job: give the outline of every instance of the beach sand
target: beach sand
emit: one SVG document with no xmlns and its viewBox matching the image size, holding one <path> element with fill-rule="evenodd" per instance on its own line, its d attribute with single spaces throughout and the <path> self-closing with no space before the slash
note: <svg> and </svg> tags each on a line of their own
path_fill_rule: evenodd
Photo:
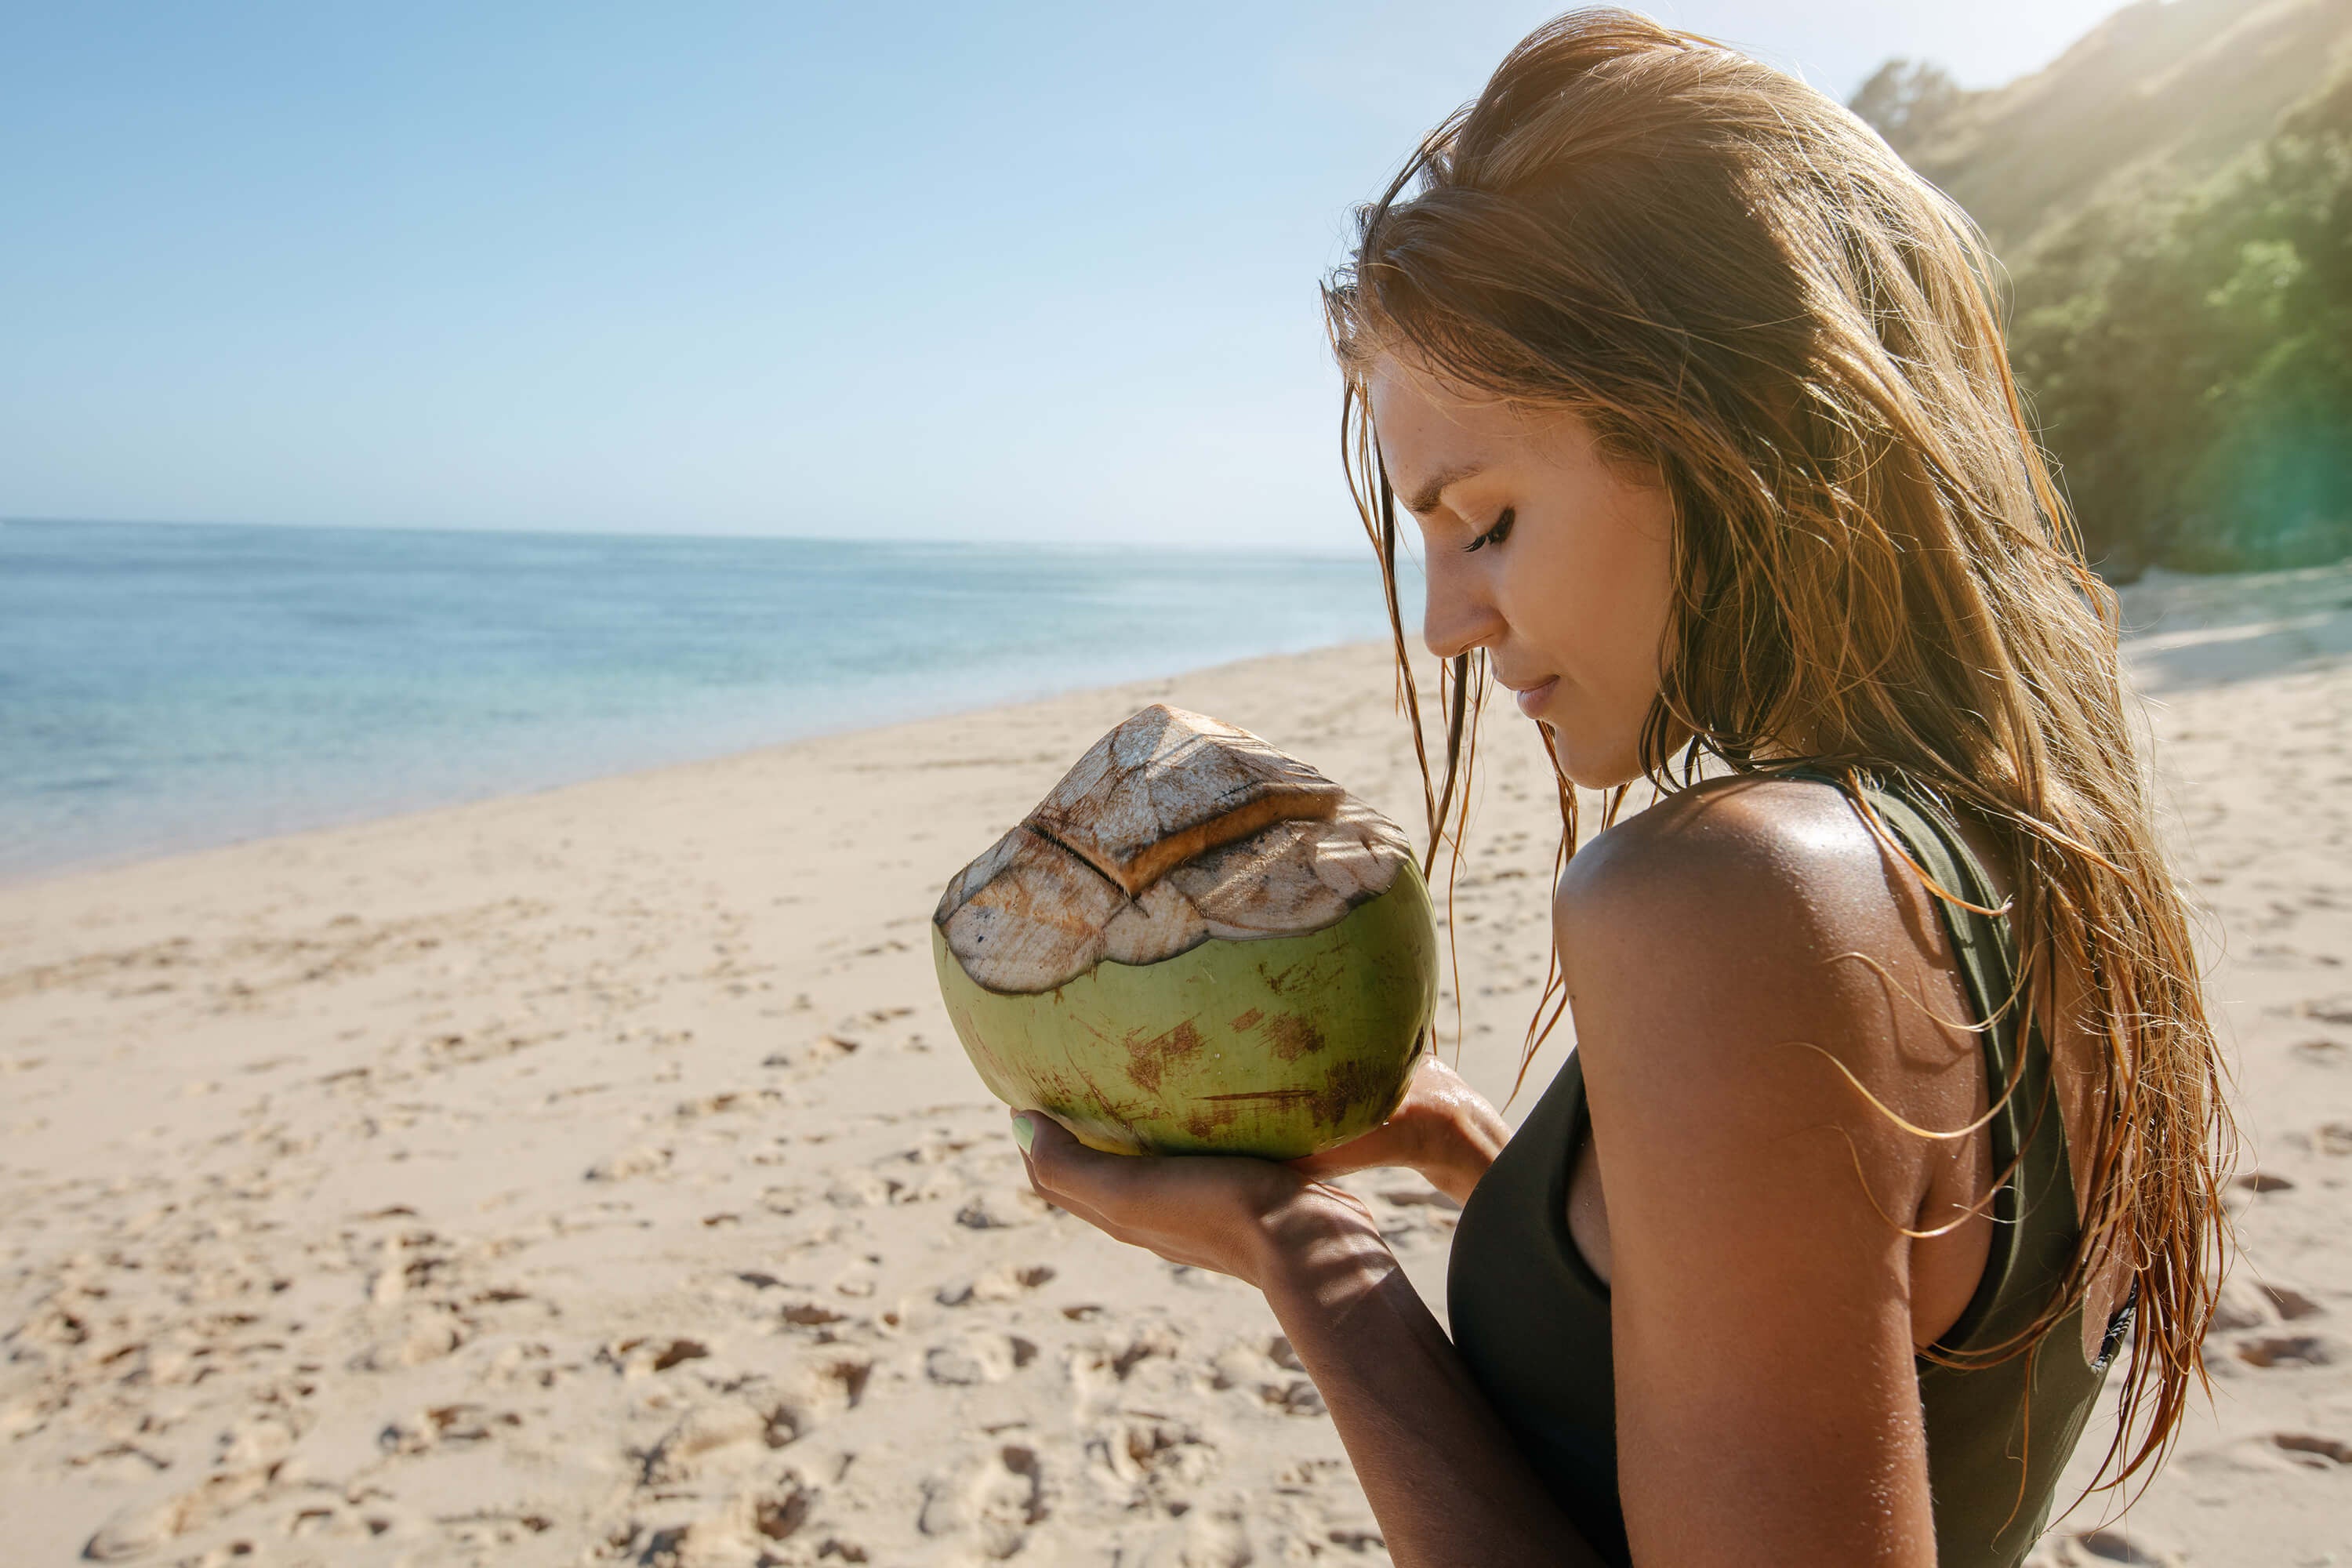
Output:
<svg viewBox="0 0 2352 1568">
<path fill-rule="evenodd" d="M 1320 1402 L 1254 1292 L 1115 1245 L 1027 1195 L 1001 1108 L 964 1061 L 936 995 L 926 922 L 945 879 L 1025 811 L 1098 733 L 1147 700 L 1166 700 L 1243 724 L 1317 763 L 1420 835 L 1420 784 L 1381 647 L 1350 647 L 861 733 L 530 795 L 0 889 L 0 1560 L 221 1563 L 1373 1563 L 1386 1554 Z M 2352 573 L 2152 582 L 2129 595 L 2132 667 L 2152 702 L 2168 827 L 2207 921 L 2214 1002 L 2240 1077 L 2250 1180 L 2234 1194 L 2245 1250 L 2209 1354 L 2218 1399 L 2191 1418 L 2173 1463 L 2120 1524 L 2086 1504 L 2040 1548 L 2041 1563 L 2352 1563 Z M 1499 1101 L 1545 968 L 1553 796 L 1531 728 L 1500 705 L 1486 724 L 1475 834 L 1456 887 L 1464 1069 Z M 1454 1209 L 1407 1172 L 1356 1177 L 1415 1280 L 1440 1310 Z M 1511 1110 L 1524 1114 L 1566 1049 L 1564 1026 Z"/>
</svg>

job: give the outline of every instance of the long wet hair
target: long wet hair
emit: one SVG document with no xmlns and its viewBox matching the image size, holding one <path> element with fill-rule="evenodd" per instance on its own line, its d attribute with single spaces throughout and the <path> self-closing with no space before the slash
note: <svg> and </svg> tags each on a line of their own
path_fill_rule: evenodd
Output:
<svg viewBox="0 0 2352 1568">
<path fill-rule="evenodd" d="M 1432 862 L 1448 841 L 1459 857 L 1486 672 L 1482 652 L 1441 666 L 1444 762 L 1435 784 L 1396 590 L 1397 507 L 1371 428 L 1366 378 L 1378 358 L 1399 353 L 1452 384 L 1587 421 L 1608 455 L 1663 486 L 1673 505 L 1675 597 L 1639 755 L 1649 784 L 1670 792 L 1709 772 L 1761 773 L 1797 763 L 1848 780 L 1890 771 L 1993 824 L 2012 860 L 2019 987 L 2007 1005 L 2023 1021 L 2054 1017 L 2055 976 L 2082 975 L 2086 994 L 2067 1019 L 2095 1037 L 2105 1114 L 2075 1161 L 2089 1163 L 2084 1225 L 2062 1290 L 2033 1327 L 1972 1363 L 2028 1352 L 2117 1259 L 2136 1290 L 2136 1323 L 2105 1485 L 2161 1461 L 2179 1428 L 2225 1262 L 2222 1185 L 2234 1140 L 2183 903 L 2162 855 L 2119 667 L 2115 595 L 2084 563 L 2072 520 L 2025 418 L 2004 353 L 1993 264 L 1974 225 L 1853 114 L 1804 84 L 1715 43 L 1618 10 L 1582 10 L 1556 18 L 1513 48 L 1478 98 L 1433 131 L 1379 199 L 1358 209 L 1354 255 L 1324 287 L 1329 334 L 1345 375 L 1343 460 L 1385 580 L 1400 683 L 1423 776 Z M 1528 1059 L 1567 1002 L 1555 960 L 1525 1056 Z M 1577 843 L 1576 792 L 1559 776 L 1563 863 Z"/>
</svg>

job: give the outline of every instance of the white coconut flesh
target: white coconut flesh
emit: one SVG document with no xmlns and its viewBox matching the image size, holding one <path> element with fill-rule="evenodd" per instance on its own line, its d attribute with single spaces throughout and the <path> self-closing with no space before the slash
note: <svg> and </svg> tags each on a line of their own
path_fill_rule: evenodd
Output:
<svg viewBox="0 0 2352 1568">
<path fill-rule="evenodd" d="M 1029 816 L 950 880 L 935 916 L 950 950 L 971 980 L 991 991 L 1024 994 L 1055 990 L 1107 960 L 1128 964 L 1157 963 L 1212 939 L 1244 941 L 1297 936 L 1335 924 L 1355 907 L 1387 891 L 1412 856 L 1408 841 L 1393 825 L 1308 766 L 1247 731 L 1196 713 L 1154 704 L 1124 721 L 1088 751 Z"/>
</svg>

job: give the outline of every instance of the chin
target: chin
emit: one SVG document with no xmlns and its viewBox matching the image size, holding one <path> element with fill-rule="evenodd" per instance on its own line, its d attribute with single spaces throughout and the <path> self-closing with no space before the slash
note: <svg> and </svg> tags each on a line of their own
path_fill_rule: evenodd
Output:
<svg viewBox="0 0 2352 1568">
<path fill-rule="evenodd" d="M 1606 791 L 1638 781 L 1643 775 L 1637 746 L 1618 736 L 1599 742 L 1547 721 L 1543 726 L 1551 732 L 1552 749 L 1563 774 L 1577 787 L 1591 791 Z"/>
</svg>

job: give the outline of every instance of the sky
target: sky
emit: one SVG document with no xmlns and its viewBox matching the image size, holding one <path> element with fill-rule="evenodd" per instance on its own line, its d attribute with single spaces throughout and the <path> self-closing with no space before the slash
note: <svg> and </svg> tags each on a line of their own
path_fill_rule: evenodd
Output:
<svg viewBox="0 0 2352 1568">
<path fill-rule="evenodd" d="M 1338 466 L 1338 382 L 1322 337 L 1317 283 L 1344 255 L 1349 214 L 1555 5 L 1483 0 L 1128 4 L 287 5 L 2 2 L 0 22 L 0 516 L 1349 549 L 1360 540 Z M 1843 99 L 1885 58 L 1932 58 L 1974 87 L 2038 69 L 2114 6 L 2106 0 L 1658 0 L 1652 15 L 1736 44 Z"/>
</svg>

